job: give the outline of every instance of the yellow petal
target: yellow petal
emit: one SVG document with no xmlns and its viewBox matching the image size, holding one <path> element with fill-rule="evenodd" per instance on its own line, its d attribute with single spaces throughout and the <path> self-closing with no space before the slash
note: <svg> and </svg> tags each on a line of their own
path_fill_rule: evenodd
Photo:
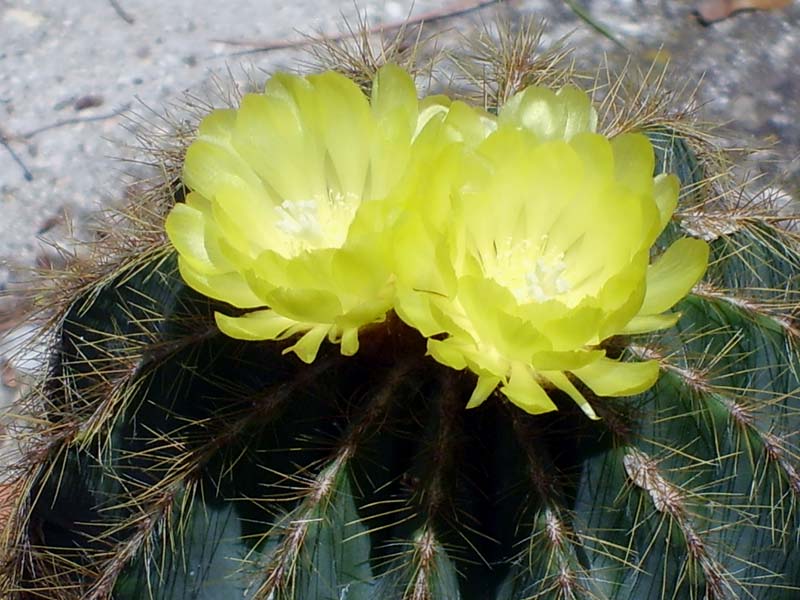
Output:
<svg viewBox="0 0 800 600">
<path fill-rule="evenodd" d="M 636 193 L 649 194 L 653 186 L 653 174 L 655 159 L 652 145 L 645 135 L 637 133 L 628 133 L 617 136 L 611 141 L 615 162 L 615 179 L 620 182 L 630 190 Z"/>
<path fill-rule="evenodd" d="M 371 114 L 368 101 L 358 86 L 352 80 L 339 73 L 332 71 L 306 77 L 314 85 L 314 109 L 303 115 L 307 121 L 314 124 L 316 137 L 321 142 L 326 167 L 325 172 L 327 187 L 346 195 L 350 193 L 361 197 L 365 187 L 375 125 L 374 119 Z"/>
<path fill-rule="evenodd" d="M 204 238 L 206 253 L 218 272 L 226 272 L 240 269 L 242 264 L 250 262 L 250 257 L 233 248 L 226 238 L 224 232 L 215 218 L 214 203 L 210 201 L 198 193 L 190 191 L 185 200 L 185 205 L 202 213 L 205 227 Z"/>
<path fill-rule="evenodd" d="M 243 98 L 238 112 L 236 126 L 232 142 L 238 154 L 258 175 L 263 183 L 268 185 L 279 200 L 305 200 L 320 197 L 327 193 L 325 161 L 325 148 L 315 133 L 313 108 L 303 110 L 297 105 L 298 99 L 290 95 L 286 99 L 263 95 L 249 94 Z M 282 80 L 298 89 L 307 85 L 295 81 L 302 78 L 283 76 Z"/>
<path fill-rule="evenodd" d="M 263 186 L 256 188 L 251 187 L 241 180 L 235 180 L 219 185 L 213 203 L 213 217 L 228 242 L 240 252 L 252 259 L 262 250 L 273 246 L 275 235 L 269 236 L 264 234 L 275 226 L 276 215 L 273 200 Z"/>
<path fill-rule="evenodd" d="M 580 158 L 584 168 L 585 185 L 587 190 L 600 191 L 611 184 L 613 180 L 614 164 L 614 158 L 611 145 L 607 138 L 599 134 L 587 132 L 583 132 L 574 136 L 570 141 L 570 145 Z M 583 202 L 586 208 L 597 211 L 596 200 Z M 584 200 L 584 197 L 578 199 Z"/>
<path fill-rule="evenodd" d="M 376 242 L 372 247 L 360 246 L 340 249 L 334 253 L 331 259 L 331 267 L 332 287 L 337 289 L 346 290 L 348 294 L 364 297 L 374 297 L 386 284 L 390 276 L 388 265 L 390 258 L 381 251 L 380 246 Z"/>
<path fill-rule="evenodd" d="M 546 88 L 540 87 L 529 87 L 512 97 L 502 108 L 499 115 L 499 124 L 521 127 L 533 133 L 541 140 L 568 139 L 581 132 L 592 131 L 596 128 L 597 116 L 590 99 L 586 93 L 573 86 L 568 86 L 560 90 L 557 94 Z"/>
<path fill-rule="evenodd" d="M 516 304 L 514 297 L 510 291 L 492 280 L 470 276 L 466 276 L 459 279 L 458 284 L 458 297 L 473 328 L 481 339 L 491 339 L 498 328 L 497 318 L 500 313 L 511 312 Z"/>
<path fill-rule="evenodd" d="M 164 226 L 171 243 L 179 253 L 185 263 L 191 266 L 193 270 L 203 273 L 212 273 L 219 272 L 219 266 L 215 264 L 207 250 L 205 237 L 206 221 L 202 213 L 185 204 L 180 203 L 175 205 L 166 218 Z"/>
<path fill-rule="evenodd" d="M 596 305 L 589 299 L 585 303 L 576 307 L 553 320 L 542 323 L 534 323 L 551 343 L 551 349 L 557 351 L 568 351 L 579 348 L 588 343 L 593 343 L 598 334 L 598 328 L 604 315 L 602 308 Z M 532 310 L 528 310 L 528 314 L 532 313 Z"/>
<path fill-rule="evenodd" d="M 541 87 L 529 87 L 511 97 L 501 109 L 498 116 L 499 124 L 521 127 L 533 133 L 539 138 L 544 140 L 557 138 L 564 128 L 565 116 L 563 107 L 556 99 L 555 93 L 549 89 Z"/>
<path fill-rule="evenodd" d="M 488 114 L 479 111 L 463 102 L 455 101 L 450 106 L 443 123 L 450 133 L 449 138 L 473 146 L 477 145 L 496 129 L 496 120 Z"/>
<path fill-rule="evenodd" d="M 542 387 L 536 380 L 529 367 L 516 362 L 512 367 L 509 382 L 500 389 L 507 396 L 510 401 L 530 414 L 538 414 L 557 410 L 556 406 Z"/>
<path fill-rule="evenodd" d="M 455 283 L 455 276 L 447 252 L 445 240 L 437 236 L 417 215 L 411 215 L 398 223 L 393 233 L 392 241 L 394 269 L 399 282 L 413 289 L 443 295 L 452 293 Z"/>
<path fill-rule="evenodd" d="M 553 351 L 543 351 L 534 353 L 530 364 L 535 368 L 537 372 L 544 371 L 570 371 L 579 368 L 597 360 L 605 355 L 605 350 L 594 350 L 580 349 L 582 350 L 557 352 Z"/>
<path fill-rule="evenodd" d="M 331 324 L 343 312 L 340 300 L 335 294 L 323 290 L 288 288 L 276 288 L 266 295 L 266 299 L 269 306 L 282 315 L 300 322 L 312 324 Z"/>
<path fill-rule="evenodd" d="M 321 280 L 327 279 L 329 275 L 329 268 L 332 252 L 328 250 L 304 253 L 292 259 L 287 258 L 278 253 L 271 250 L 266 250 L 260 254 L 250 267 L 253 274 L 257 279 L 252 281 L 251 285 L 258 293 L 263 295 L 268 292 L 262 290 L 270 290 L 276 287 L 286 287 L 313 288 L 317 287 Z M 262 281 L 264 286 L 260 287 Z"/>
<path fill-rule="evenodd" d="M 574 385 L 564 373 L 560 371 L 538 371 L 539 374 L 550 382 L 559 389 L 568 394 L 580 407 L 589 418 L 595 420 L 599 419 L 590 404 L 583 395 Z"/>
<path fill-rule="evenodd" d="M 480 375 L 476 385 L 466 406 L 467 409 L 475 408 L 483 403 L 496 388 L 501 380 L 500 378 L 492 375 Z"/>
<path fill-rule="evenodd" d="M 571 371 L 582 381 L 598 396 L 609 396 L 613 397 L 637 394 L 649 388 L 657 381 L 659 374 L 659 366 L 657 361 L 635 362 L 623 362 L 606 358 L 602 358 L 596 361 L 578 369 Z"/>
<path fill-rule="evenodd" d="M 328 334 L 330 327 L 322 325 L 314 327 L 305 334 L 292 346 L 284 350 L 284 353 L 294 352 L 302 361 L 308 364 L 313 362 L 323 341 Z"/>
<path fill-rule="evenodd" d="M 444 340 L 428 339 L 427 346 L 427 353 L 431 356 L 438 362 L 446 366 L 448 366 L 456 370 L 462 370 L 468 366 L 462 353 L 453 343 L 448 340 Z"/>
<path fill-rule="evenodd" d="M 363 194 L 363 198 L 382 198 L 390 193 L 403 172 L 401 165 L 405 165 L 409 159 L 412 137 L 417 126 L 418 104 L 415 85 L 411 77 L 398 66 L 389 64 L 381 68 L 378 72 L 372 86 L 371 106 L 375 122 L 375 139 L 371 154 L 367 181 Z"/>
<path fill-rule="evenodd" d="M 188 188 L 199 193 L 210 200 L 214 199 L 221 185 L 242 181 L 251 186 L 256 187 L 260 185 L 259 179 L 253 170 L 231 146 L 221 144 L 200 138 L 191 144 L 187 150 L 183 170 L 183 181 Z"/>
<path fill-rule="evenodd" d="M 449 98 L 443 95 L 433 95 L 425 98 L 419 103 L 419 113 L 413 139 L 435 130 L 441 132 L 443 120 L 447 113 L 451 102 Z"/>
<path fill-rule="evenodd" d="M 233 272 L 214 274 L 203 274 L 193 269 L 183 258 L 179 256 L 179 272 L 186 283 L 193 289 L 213 299 L 220 300 L 239 308 L 253 308 L 265 306 L 266 301 L 254 293 L 241 274 Z"/>
<path fill-rule="evenodd" d="M 373 82 L 370 100 L 372 111 L 382 129 L 387 127 L 391 128 L 391 137 L 402 137 L 409 141 L 417 123 L 418 104 L 416 87 L 412 78 L 408 73 L 397 65 L 387 64 L 379 69 Z M 384 136 L 388 133 L 383 130 Z"/>
<path fill-rule="evenodd" d="M 595 132 L 598 118 L 590 98 L 586 92 L 574 86 L 565 86 L 556 93 L 557 98 L 565 105 L 565 122 L 564 131 L 562 135 L 564 140 L 569 140 L 574 136 L 580 133 L 587 132 Z"/>
<path fill-rule="evenodd" d="M 203 118 L 198 128 L 198 137 L 207 139 L 221 144 L 225 144 L 229 143 L 233 129 L 234 129 L 237 111 L 234 109 L 218 109 L 213 111 Z"/>
<path fill-rule="evenodd" d="M 380 295 L 373 300 L 359 301 L 362 299 L 356 299 L 359 303 L 352 307 L 348 307 L 345 312 L 333 321 L 335 325 L 345 331 L 351 328 L 357 328 L 372 323 L 384 322 L 386 314 L 392 307 L 390 296 L 388 292 L 384 298 Z"/>
<path fill-rule="evenodd" d="M 629 322 L 640 310 L 646 292 L 645 285 L 645 277 L 647 261 L 647 248 L 639 256 L 635 258 L 627 268 L 608 280 L 598 296 L 598 300 L 607 310 L 598 332 L 601 339 L 614 335 Z"/>
<path fill-rule="evenodd" d="M 444 330 L 441 324 L 432 316 L 429 294 L 419 292 L 406 288 L 398 290 L 395 300 L 394 309 L 397 314 L 405 323 L 419 331 L 423 336 L 428 337 L 442 333 Z"/>
<path fill-rule="evenodd" d="M 657 314 L 669 309 L 687 294 L 703 275 L 707 267 L 709 252 L 709 247 L 705 241 L 693 238 L 683 238 L 676 241 L 650 266 L 647 272 L 647 287 L 645 297 L 639 313 L 645 315 Z"/>
<path fill-rule="evenodd" d="M 654 199 L 658 208 L 660 216 L 660 226 L 662 230 L 670 220 L 677 206 L 680 188 L 680 181 L 677 176 L 670 174 L 660 174 L 654 180 Z"/>
<path fill-rule="evenodd" d="M 341 354 L 345 356 L 352 356 L 356 354 L 359 348 L 358 327 L 352 327 L 354 328 L 349 328 L 343 331 L 340 342 L 341 344 Z"/>
<path fill-rule="evenodd" d="M 669 328 L 676 324 L 680 317 L 680 313 L 667 313 L 655 315 L 637 315 L 618 332 L 629 335 L 639 334 Z"/>
<path fill-rule="evenodd" d="M 488 373 L 504 378 L 508 374 L 510 367 L 510 362 L 508 356 L 502 354 L 495 348 L 486 344 L 478 347 L 471 338 L 464 340 L 460 338 L 453 338 L 454 342 L 459 339 L 459 344 L 458 348 L 466 361 L 468 368 L 475 373 L 481 374 Z"/>
<path fill-rule="evenodd" d="M 472 325 L 468 317 L 454 304 L 450 298 L 446 298 L 435 295 L 428 295 L 430 299 L 429 304 L 430 313 L 435 321 L 446 331 L 452 336 L 464 340 L 473 340 L 472 329 Z"/>
<path fill-rule="evenodd" d="M 268 309 L 251 312 L 239 317 L 233 317 L 216 312 L 215 317 L 217 325 L 221 331 L 230 337 L 243 340 L 280 340 L 293 334 L 298 328 L 299 324 L 295 321 L 282 316 Z"/>
<path fill-rule="evenodd" d="M 497 330 L 493 344 L 510 360 L 515 360 L 528 363 L 534 357 L 540 354 L 547 354 L 553 343 L 531 322 L 512 314 L 501 312 L 496 315 L 496 324 Z"/>
</svg>

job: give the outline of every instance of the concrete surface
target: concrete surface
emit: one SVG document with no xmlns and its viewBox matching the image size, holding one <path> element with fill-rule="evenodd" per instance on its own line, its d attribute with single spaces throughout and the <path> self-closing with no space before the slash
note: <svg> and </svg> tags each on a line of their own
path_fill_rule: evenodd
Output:
<svg viewBox="0 0 800 600">
<path fill-rule="evenodd" d="M 19 272 L 52 256 L 43 239 L 65 244 L 71 226 L 80 239 L 90 235 L 91 212 L 122 199 L 124 166 L 113 157 L 130 156 L 124 145 L 133 139 L 123 127 L 126 111 L 147 106 L 158 112 L 180 97 L 182 90 L 199 89 L 212 75 L 231 67 L 234 73 L 243 73 L 239 65 L 247 64 L 266 71 L 296 67 L 300 52 L 292 49 L 236 56 L 241 49 L 220 40 L 295 40 L 299 33 L 338 32 L 344 15 L 352 20 L 356 10 L 351 0 L 337 1 L 215 0 L 0 0 L 0 135 L 7 146 L 0 146 L 0 293 L 20 278 Z M 707 28 L 698 23 L 689 0 L 583 0 L 586 9 L 640 56 L 648 56 L 662 45 L 671 58 L 679 79 L 706 76 L 700 99 L 709 120 L 729 121 L 733 143 L 751 144 L 755 136 L 769 136 L 777 145 L 773 153 L 760 153 L 749 166 L 771 174 L 788 171 L 790 192 L 799 181 L 800 135 L 800 3 L 778 11 L 742 13 Z M 579 63 L 589 66 L 607 51 L 612 61 L 623 61 L 624 53 L 585 24 L 560 0 L 522 0 L 505 4 L 513 19 L 530 13 L 549 19 L 548 41 L 572 31 Z M 358 0 L 373 22 L 394 22 L 409 14 L 454 11 L 480 2 L 399 1 Z M 443 43 L 460 44 L 454 30 L 468 35 L 481 20 L 492 20 L 496 5 L 433 23 L 433 28 L 445 31 Z M 7 403 L 17 390 L 15 376 L 19 363 L 3 366 L 9 350 L 0 346 L 0 404 Z M 0 329 L 11 308 L 10 298 L 0 299 Z"/>
</svg>

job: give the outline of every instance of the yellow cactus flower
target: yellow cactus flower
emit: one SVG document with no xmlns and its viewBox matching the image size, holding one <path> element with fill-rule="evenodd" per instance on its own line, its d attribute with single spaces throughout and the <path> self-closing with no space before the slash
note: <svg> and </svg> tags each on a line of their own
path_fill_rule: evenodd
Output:
<svg viewBox="0 0 800 600">
<path fill-rule="evenodd" d="M 702 276 L 708 261 L 708 246 L 701 240 L 686 238 L 676 241 L 650 264 L 651 247 L 676 208 L 679 185 L 674 175 L 653 176 L 654 152 L 645 135 L 625 134 L 610 140 L 595 132 L 596 115 L 587 95 L 569 86 L 557 93 L 533 86 L 514 96 L 498 114 L 497 127 L 471 152 L 468 148 L 446 175 L 456 183 L 429 197 L 427 211 L 412 211 L 396 225 L 394 238 L 398 296 L 395 309 L 402 319 L 428 337 L 428 351 L 438 362 L 456 369 L 471 369 L 479 378 L 467 407 L 479 406 L 498 386 L 508 399 L 531 414 L 556 410 L 545 388 L 558 388 L 575 400 L 591 418 L 596 416 L 575 380 L 601 397 L 636 394 L 652 386 L 660 371 L 656 362 L 625 362 L 607 357 L 600 343 L 613 335 L 644 332 L 672 326 L 678 315 L 667 313 Z"/>
<path fill-rule="evenodd" d="M 237 110 L 216 110 L 201 122 L 196 140 L 188 147 L 183 180 L 190 191 L 185 202 L 177 204 L 166 219 L 166 230 L 179 255 L 180 272 L 188 284 L 198 291 L 240 309 L 256 309 L 238 316 L 216 314 L 219 329 L 234 338 L 254 340 L 278 340 L 300 335 L 291 349 L 304 361 L 313 361 L 324 338 L 340 343 L 343 355 L 357 352 L 359 327 L 382 320 L 393 303 L 390 251 L 384 230 L 390 226 L 396 206 L 388 201 L 406 174 L 413 140 L 420 126 L 420 109 L 412 77 L 396 66 L 388 65 L 376 74 L 370 100 L 345 76 L 331 72 L 303 77 L 279 74 L 270 79 L 263 94 L 247 94 Z"/>
</svg>

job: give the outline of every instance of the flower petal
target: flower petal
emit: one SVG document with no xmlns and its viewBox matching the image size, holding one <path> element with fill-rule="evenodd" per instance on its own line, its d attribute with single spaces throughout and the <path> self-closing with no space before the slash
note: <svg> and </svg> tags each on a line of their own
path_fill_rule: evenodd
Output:
<svg viewBox="0 0 800 600">
<path fill-rule="evenodd" d="M 514 363 L 512 367 L 509 382 L 500 389 L 507 396 L 510 401 L 530 414 L 540 414 L 557 410 L 556 406 L 552 401 L 547 393 L 537 381 L 530 368 L 520 363 Z"/>
<path fill-rule="evenodd" d="M 559 389 L 569 395 L 590 419 L 597 420 L 599 419 L 590 404 L 582 394 L 562 371 L 539 371 L 539 374 Z"/>
<path fill-rule="evenodd" d="M 680 313 L 666 313 L 655 315 L 637 315 L 618 332 L 622 334 L 632 335 L 670 328 L 680 319 Z"/>
<path fill-rule="evenodd" d="M 680 188 L 680 181 L 677 176 L 670 174 L 660 174 L 654 180 L 654 199 L 659 210 L 660 218 L 660 225 L 662 230 L 670 220 L 677 206 Z"/>
<path fill-rule="evenodd" d="M 340 341 L 341 345 L 341 354 L 345 356 L 352 356 L 356 354 L 359 348 L 358 330 L 357 326 L 343 330 Z"/>
<path fill-rule="evenodd" d="M 354 82 L 340 73 L 325 72 L 308 76 L 307 80 L 313 84 L 313 112 L 304 113 L 307 124 L 312 124 L 314 136 L 321 142 L 324 159 L 324 172 L 327 190 L 333 190 L 345 195 L 353 194 L 362 198 L 366 184 L 375 129 L 375 120 L 371 113 L 367 98 Z M 369 191 L 369 198 L 375 192 Z"/>
<path fill-rule="evenodd" d="M 180 255 L 178 262 L 180 274 L 189 287 L 213 299 L 220 300 L 239 308 L 252 308 L 261 307 L 266 304 L 265 300 L 256 295 L 246 282 L 242 275 L 236 272 L 231 272 L 215 274 L 204 274 L 193 269 Z"/>
<path fill-rule="evenodd" d="M 565 105 L 565 122 L 564 131 L 562 135 L 564 140 L 569 140 L 574 136 L 580 133 L 587 132 L 592 132 L 596 131 L 598 116 L 591 102 L 591 98 L 582 90 L 574 86 L 565 86 L 556 93 L 557 98 Z"/>
<path fill-rule="evenodd" d="M 241 159 L 245 161 L 271 189 L 278 200 L 304 200 L 320 197 L 327 193 L 324 145 L 315 133 L 313 104 L 309 98 L 312 86 L 300 77 L 278 74 L 269 81 L 267 94 L 246 94 L 239 107 L 232 143 Z"/>
<path fill-rule="evenodd" d="M 579 369 L 572 370 L 572 373 L 580 379 L 597 395 L 614 397 L 631 395 L 639 393 L 651 387 L 659 377 L 659 366 L 657 361 L 633 362 L 623 362 L 606 358 L 602 358 Z"/>
<path fill-rule="evenodd" d="M 332 324 L 337 317 L 342 314 L 342 306 L 339 298 L 333 293 L 322 290 L 290 288 L 276 288 L 266 295 L 267 302 L 272 309 L 286 317 L 302 322 L 312 324 Z"/>
<path fill-rule="evenodd" d="M 363 297 L 375 297 L 390 277 L 390 272 L 388 267 L 389 257 L 381 250 L 376 242 L 371 249 L 364 246 L 343 248 L 333 254 L 331 258 L 331 274 L 333 286 L 338 289 L 347 290 L 347 293 Z"/>
<path fill-rule="evenodd" d="M 229 143 L 231 137 L 231 133 L 235 125 L 237 111 L 234 109 L 218 109 L 213 111 L 203 118 L 198 128 L 198 136 L 221 144 L 225 144 Z"/>
<path fill-rule="evenodd" d="M 454 291 L 455 277 L 443 239 L 430 229 L 419 217 L 410 215 L 397 225 L 393 233 L 392 244 L 396 276 L 400 282 L 414 289 L 438 294 L 449 295 Z"/>
<path fill-rule="evenodd" d="M 213 273 L 218 272 L 218 268 L 212 260 L 206 247 L 205 235 L 206 223 L 204 216 L 201 212 L 185 204 L 176 204 L 166 218 L 164 226 L 172 244 L 181 256 L 182 260 L 194 270 L 203 273 Z"/>
<path fill-rule="evenodd" d="M 501 380 L 499 377 L 484 374 L 479 376 L 477 383 L 466 406 L 467 409 L 475 408 L 483 403 L 496 388 Z"/>
<path fill-rule="evenodd" d="M 380 129 L 384 135 L 391 138 L 396 137 L 409 141 L 417 124 L 418 103 L 416 87 L 413 80 L 409 74 L 397 65 L 387 64 L 379 69 L 373 82 L 370 103 Z"/>
<path fill-rule="evenodd" d="M 250 340 L 278 340 L 286 338 L 297 330 L 298 322 L 278 314 L 274 311 L 268 309 L 247 313 L 239 317 L 232 317 L 219 312 L 215 312 L 215 319 L 218 327 L 225 334 L 235 339 Z"/>
<path fill-rule="evenodd" d="M 657 314 L 669 309 L 688 293 L 703 275 L 707 266 L 709 251 L 708 244 L 703 240 L 692 238 L 681 238 L 673 243 L 649 268 L 647 272 L 647 289 L 639 314 L 644 315 Z"/>
<path fill-rule="evenodd" d="M 437 362 L 450 367 L 456 370 L 463 370 L 467 365 L 466 361 L 462 352 L 449 340 L 444 340 L 428 339 L 427 346 L 428 354 L 432 356 Z"/>
<path fill-rule="evenodd" d="M 561 352 L 549 351 L 536 352 L 532 358 L 531 364 L 538 372 L 542 371 L 565 370 L 569 371 L 579 368 L 597 360 L 605 356 L 605 350 L 595 350 L 581 349 L 581 350 Z"/>
<path fill-rule="evenodd" d="M 428 337 L 444 332 L 442 325 L 434 317 L 431 311 L 430 297 L 429 294 L 410 289 L 398 288 L 397 294 L 394 305 L 394 309 L 397 314 L 405 323 L 419 331 L 423 336 Z"/>
<path fill-rule="evenodd" d="M 183 171 L 183 182 L 190 189 L 210 200 L 214 199 L 221 185 L 244 181 L 248 185 L 257 187 L 261 185 L 257 175 L 253 170 L 229 144 L 223 144 L 200 137 L 187 148 Z"/>
<path fill-rule="evenodd" d="M 312 363 L 315 359 L 321 345 L 328 334 L 330 327 L 322 325 L 311 329 L 305 334 L 292 346 L 285 349 L 283 354 L 293 352 L 304 362 L 308 364 Z"/>
<path fill-rule="evenodd" d="M 567 86 L 557 93 L 543 87 L 529 87 L 513 96 L 502 108 L 499 115 L 499 124 L 521 127 L 533 133 L 541 140 L 563 139 L 568 140 L 575 134 L 586 131 L 594 131 L 598 119 L 590 99 L 585 93 L 572 86 Z"/>
<path fill-rule="evenodd" d="M 636 193 L 649 195 L 653 187 L 653 174 L 655 162 L 654 150 L 651 143 L 645 135 L 637 133 L 627 133 L 616 136 L 611 142 L 614 154 L 615 164 L 615 179 L 620 182 L 630 190 Z"/>
</svg>

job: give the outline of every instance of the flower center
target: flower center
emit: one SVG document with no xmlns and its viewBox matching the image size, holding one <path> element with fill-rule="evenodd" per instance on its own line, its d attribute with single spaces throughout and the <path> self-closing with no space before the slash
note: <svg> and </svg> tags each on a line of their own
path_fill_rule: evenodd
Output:
<svg viewBox="0 0 800 600">
<path fill-rule="evenodd" d="M 517 242 L 509 238 L 495 243 L 495 259 L 493 267 L 485 270 L 485 274 L 511 291 L 519 302 L 543 302 L 561 297 L 572 289 L 572 284 L 564 275 L 568 265 L 564 260 L 565 256 L 563 252 L 556 254 L 546 252 L 548 236 L 544 235 L 537 246 L 527 240 Z"/>
<path fill-rule="evenodd" d="M 526 291 L 528 298 L 541 302 L 557 297 L 571 290 L 571 284 L 562 275 L 567 266 L 563 259 L 565 254 L 561 253 L 554 260 L 549 261 L 542 257 L 537 258 L 533 269 L 528 271 L 525 276 L 527 287 Z"/>
<path fill-rule="evenodd" d="M 276 223 L 276 227 L 288 236 L 300 237 L 309 240 L 319 240 L 322 236 L 322 228 L 318 216 L 318 203 L 314 200 L 291 201 L 285 200 L 276 209 L 279 219 Z"/>
<path fill-rule="evenodd" d="M 345 195 L 329 190 L 326 198 L 301 200 L 297 201 L 285 200 L 275 208 L 277 219 L 274 226 L 285 236 L 283 247 L 278 249 L 279 253 L 290 258 L 296 256 L 304 251 L 328 248 L 337 248 L 342 246 L 346 238 L 350 226 L 360 203 L 360 198 L 354 195 Z"/>
</svg>

